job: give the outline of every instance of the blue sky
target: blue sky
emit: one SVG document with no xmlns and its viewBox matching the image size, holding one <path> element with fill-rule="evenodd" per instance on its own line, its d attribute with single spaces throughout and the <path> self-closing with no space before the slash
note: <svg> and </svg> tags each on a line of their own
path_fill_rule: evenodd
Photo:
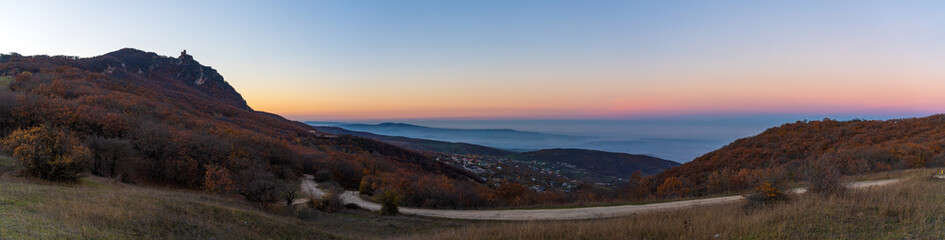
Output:
<svg viewBox="0 0 945 240">
<path fill-rule="evenodd" d="M 5 9 L 0 51 L 27 54 L 95 56 L 129 46 L 174 57 L 185 48 L 200 62 L 218 69 L 244 96 L 252 107 L 302 120 L 386 119 L 395 118 L 631 118 L 701 114 L 893 115 L 914 116 L 945 111 L 945 97 L 938 93 L 945 85 L 945 3 L 936 1 L 452 1 L 67 1 L 0 1 Z"/>
</svg>

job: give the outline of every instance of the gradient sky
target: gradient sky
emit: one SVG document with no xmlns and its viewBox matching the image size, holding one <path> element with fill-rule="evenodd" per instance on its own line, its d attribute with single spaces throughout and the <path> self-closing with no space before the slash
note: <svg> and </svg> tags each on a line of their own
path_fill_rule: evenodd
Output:
<svg viewBox="0 0 945 240">
<path fill-rule="evenodd" d="M 0 1 L 0 52 L 91 57 L 129 46 L 174 57 L 184 48 L 200 62 L 216 68 L 246 99 L 253 108 L 301 120 L 331 120 L 415 118 L 630 118 L 709 114 L 820 114 L 917 116 L 945 111 L 945 1 L 672 1 L 255 1 Z"/>
</svg>

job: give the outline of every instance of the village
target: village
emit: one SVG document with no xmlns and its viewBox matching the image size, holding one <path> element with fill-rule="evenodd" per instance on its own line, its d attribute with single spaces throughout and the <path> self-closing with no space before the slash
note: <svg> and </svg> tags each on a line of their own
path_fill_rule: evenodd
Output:
<svg viewBox="0 0 945 240">
<path fill-rule="evenodd" d="M 481 180 L 497 186 L 505 182 L 513 182 L 521 184 L 536 192 L 553 191 L 570 192 L 585 182 L 604 187 L 615 188 L 628 181 L 627 179 L 602 176 L 586 170 L 579 168 L 572 164 L 557 162 L 525 161 L 501 157 L 466 154 L 443 154 L 436 156 L 437 160 L 463 169 L 479 176 Z"/>
</svg>

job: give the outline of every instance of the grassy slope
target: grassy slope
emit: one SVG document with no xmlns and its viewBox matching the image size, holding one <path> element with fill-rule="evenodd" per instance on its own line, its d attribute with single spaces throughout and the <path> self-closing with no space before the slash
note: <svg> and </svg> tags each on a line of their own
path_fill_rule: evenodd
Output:
<svg viewBox="0 0 945 240">
<path fill-rule="evenodd" d="M 894 177 L 913 177 L 905 182 L 864 191 L 856 191 L 841 197 L 799 196 L 789 202 L 751 211 L 734 204 L 599 220 L 531 222 L 479 222 L 431 219 L 405 216 L 382 217 L 362 211 L 346 211 L 330 214 L 318 213 L 304 221 L 294 216 L 282 216 L 259 210 L 239 200 L 191 192 L 152 189 L 112 183 L 106 179 L 92 178 L 75 185 L 61 185 L 30 182 L 10 176 L 9 170 L 15 166 L 11 159 L 0 155 L 0 239 L 268 239 L 330 239 L 335 237 L 368 239 L 402 237 L 420 239 L 705 239 L 718 235 L 725 239 L 796 239 L 825 238 L 829 239 L 928 238 L 945 235 L 945 181 L 932 181 L 923 177 L 940 170 L 918 170 L 863 176 L 859 179 Z"/>
<path fill-rule="evenodd" d="M 303 222 L 290 218 L 272 216 L 252 209 L 237 202 L 205 195 L 152 190 L 133 187 L 122 187 L 88 181 L 77 186 L 45 185 L 4 179 L 0 187 L 0 239 L 209 239 L 213 237 L 219 239 L 330 239 L 334 237 L 307 226 Z"/>
<path fill-rule="evenodd" d="M 406 216 L 383 217 L 361 210 L 345 210 L 339 213 L 328 214 L 309 211 L 303 222 L 297 215 L 305 207 L 297 205 L 294 210 L 277 207 L 270 211 L 263 211 L 240 200 L 193 192 L 174 190 L 162 190 L 124 185 L 100 178 L 85 178 L 81 183 L 70 185 L 43 183 L 15 177 L 11 171 L 17 165 L 8 157 L 0 155 L 0 239 L 334 239 L 338 238 L 367 239 L 385 238 L 427 232 L 433 229 L 462 226 L 469 223 L 461 221 L 448 221 Z"/>
<path fill-rule="evenodd" d="M 940 170 L 926 170 L 909 172 L 913 178 L 897 184 L 854 192 L 838 197 L 824 197 L 810 194 L 798 196 L 786 203 L 749 211 L 737 204 L 724 205 L 668 212 L 652 213 L 612 219 L 575 221 L 508 223 L 492 223 L 473 225 L 457 229 L 443 230 L 431 234 L 419 235 L 412 237 L 418 239 L 711 239 L 717 234 L 723 239 L 918 239 L 945 237 L 945 204 L 945 181 L 928 180 L 927 175 Z"/>
</svg>

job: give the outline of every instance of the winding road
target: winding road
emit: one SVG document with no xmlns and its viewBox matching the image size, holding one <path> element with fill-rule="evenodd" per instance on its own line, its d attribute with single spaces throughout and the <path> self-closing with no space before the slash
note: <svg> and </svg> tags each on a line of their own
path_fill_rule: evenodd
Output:
<svg viewBox="0 0 945 240">
<path fill-rule="evenodd" d="M 604 218 L 624 216 L 648 212 L 661 211 L 737 202 L 745 198 L 740 196 L 719 197 L 637 205 L 627 205 L 595 207 L 556 209 L 500 210 L 454 210 L 438 209 L 398 208 L 402 214 L 442 218 L 476 220 L 495 220 L 518 221 L 541 220 L 570 220 Z M 379 204 L 362 199 L 357 191 L 347 191 L 340 195 L 340 199 L 346 204 L 351 203 L 355 204 L 362 208 L 374 211 L 379 211 L 381 207 Z M 848 184 L 849 188 L 859 189 L 885 185 L 900 181 L 900 179 L 890 179 L 888 180 L 881 180 L 854 182 Z M 301 185 L 304 193 L 311 193 L 320 196 L 325 194 L 310 177 L 306 176 Z M 808 190 L 802 188 L 796 188 L 789 191 L 798 194 L 804 193 Z M 307 201 L 297 200 L 297 202 L 303 203 Z"/>
</svg>

